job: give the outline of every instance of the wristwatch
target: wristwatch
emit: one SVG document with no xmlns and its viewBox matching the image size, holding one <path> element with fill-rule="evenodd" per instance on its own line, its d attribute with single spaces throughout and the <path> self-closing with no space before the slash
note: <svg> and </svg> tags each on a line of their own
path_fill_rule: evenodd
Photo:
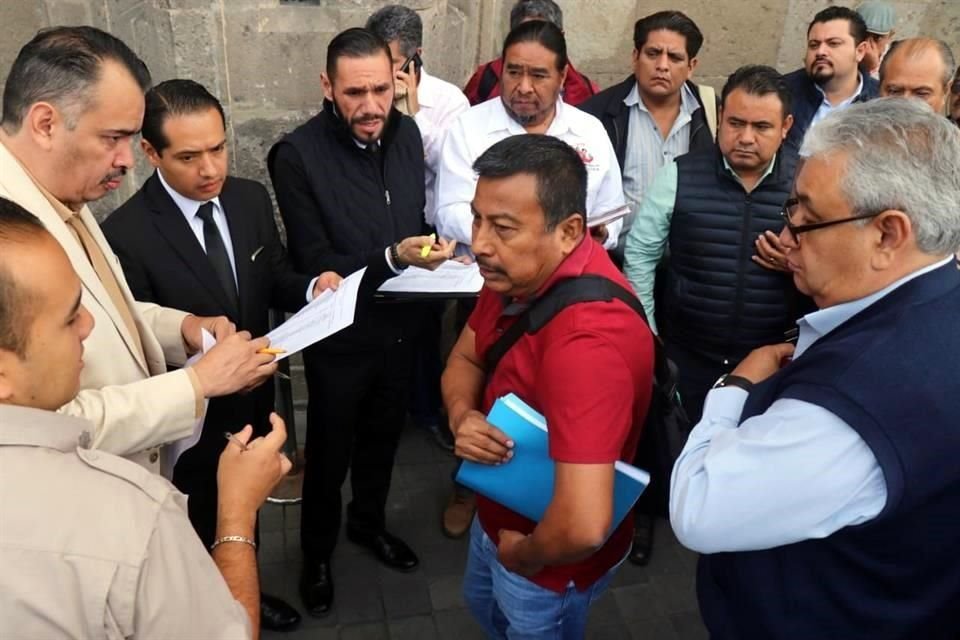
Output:
<svg viewBox="0 0 960 640">
<path fill-rule="evenodd" d="M 742 376 L 739 376 L 727 373 L 720 376 L 711 388 L 715 389 L 732 386 L 740 388 L 748 392 L 750 392 L 755 383 Z"/>
</svg>

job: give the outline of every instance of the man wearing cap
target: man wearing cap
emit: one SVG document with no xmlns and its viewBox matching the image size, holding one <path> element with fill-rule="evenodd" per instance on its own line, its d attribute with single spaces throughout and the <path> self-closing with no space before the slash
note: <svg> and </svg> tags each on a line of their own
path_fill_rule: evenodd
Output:
<svg viewBox="0 0 960 640">
<path fill-rule="evenodd" d="M 879 0 L 868 0 L 859 5 L 856 10 L 863 19 L 867 27 L 866 50 L 859 69 L 874 79 L 879 79 L 880 71 L 880 65 L 889 48 L 895 34 L 896 13 L 894 8 L 890 2 Z"/>
</svg>

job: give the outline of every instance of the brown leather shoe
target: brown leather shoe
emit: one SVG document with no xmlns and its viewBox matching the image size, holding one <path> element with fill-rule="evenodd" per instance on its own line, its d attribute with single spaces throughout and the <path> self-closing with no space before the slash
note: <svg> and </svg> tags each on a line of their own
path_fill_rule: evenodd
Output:
<svg viewBox="0 0 960 640">
<path fill-rule="evenodd" d="M 460 486 L 455 486 L 443 514 L 442 523 L 443 534 L 451 538 L 460 538 L 469 530 L 476 508 L 475 496 L 473 492 Z"/>
</svg>

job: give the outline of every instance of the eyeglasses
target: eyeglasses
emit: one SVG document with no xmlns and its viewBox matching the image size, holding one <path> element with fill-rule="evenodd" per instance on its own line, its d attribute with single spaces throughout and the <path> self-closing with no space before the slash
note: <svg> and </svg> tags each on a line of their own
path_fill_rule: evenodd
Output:
<svg viewBox="0 0 960 640">
<path fill-rule="evenodd" d="M 811 231 L 853 221 L 868 219 L 878 216 L 881 212 L 862 214 L 840 219 L 807 224 L 797 225 L 792 224 L 791 220 L 799 204 L 798 198 L 790 198 L 785 202 L 781 215 L 788 230 L 794 242 L 799 244 L 800 234 Z"/>
</svg>

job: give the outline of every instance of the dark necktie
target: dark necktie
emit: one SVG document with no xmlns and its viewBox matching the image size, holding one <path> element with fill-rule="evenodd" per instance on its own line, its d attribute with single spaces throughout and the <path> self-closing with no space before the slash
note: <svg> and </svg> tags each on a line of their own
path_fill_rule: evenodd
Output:
<svg viewBox="0 0 960 640">
<path fill-rule="evenodd" d="M 234 277 L 228 254 L 219 230 L 213 218 L 213 202 L 207 202 L 200 206 L 197 216 L 203 220 L 204 241 L 208 258 L 219 280 L 234 313 L 238 312 L 238 294 Z"/>
</svg>

